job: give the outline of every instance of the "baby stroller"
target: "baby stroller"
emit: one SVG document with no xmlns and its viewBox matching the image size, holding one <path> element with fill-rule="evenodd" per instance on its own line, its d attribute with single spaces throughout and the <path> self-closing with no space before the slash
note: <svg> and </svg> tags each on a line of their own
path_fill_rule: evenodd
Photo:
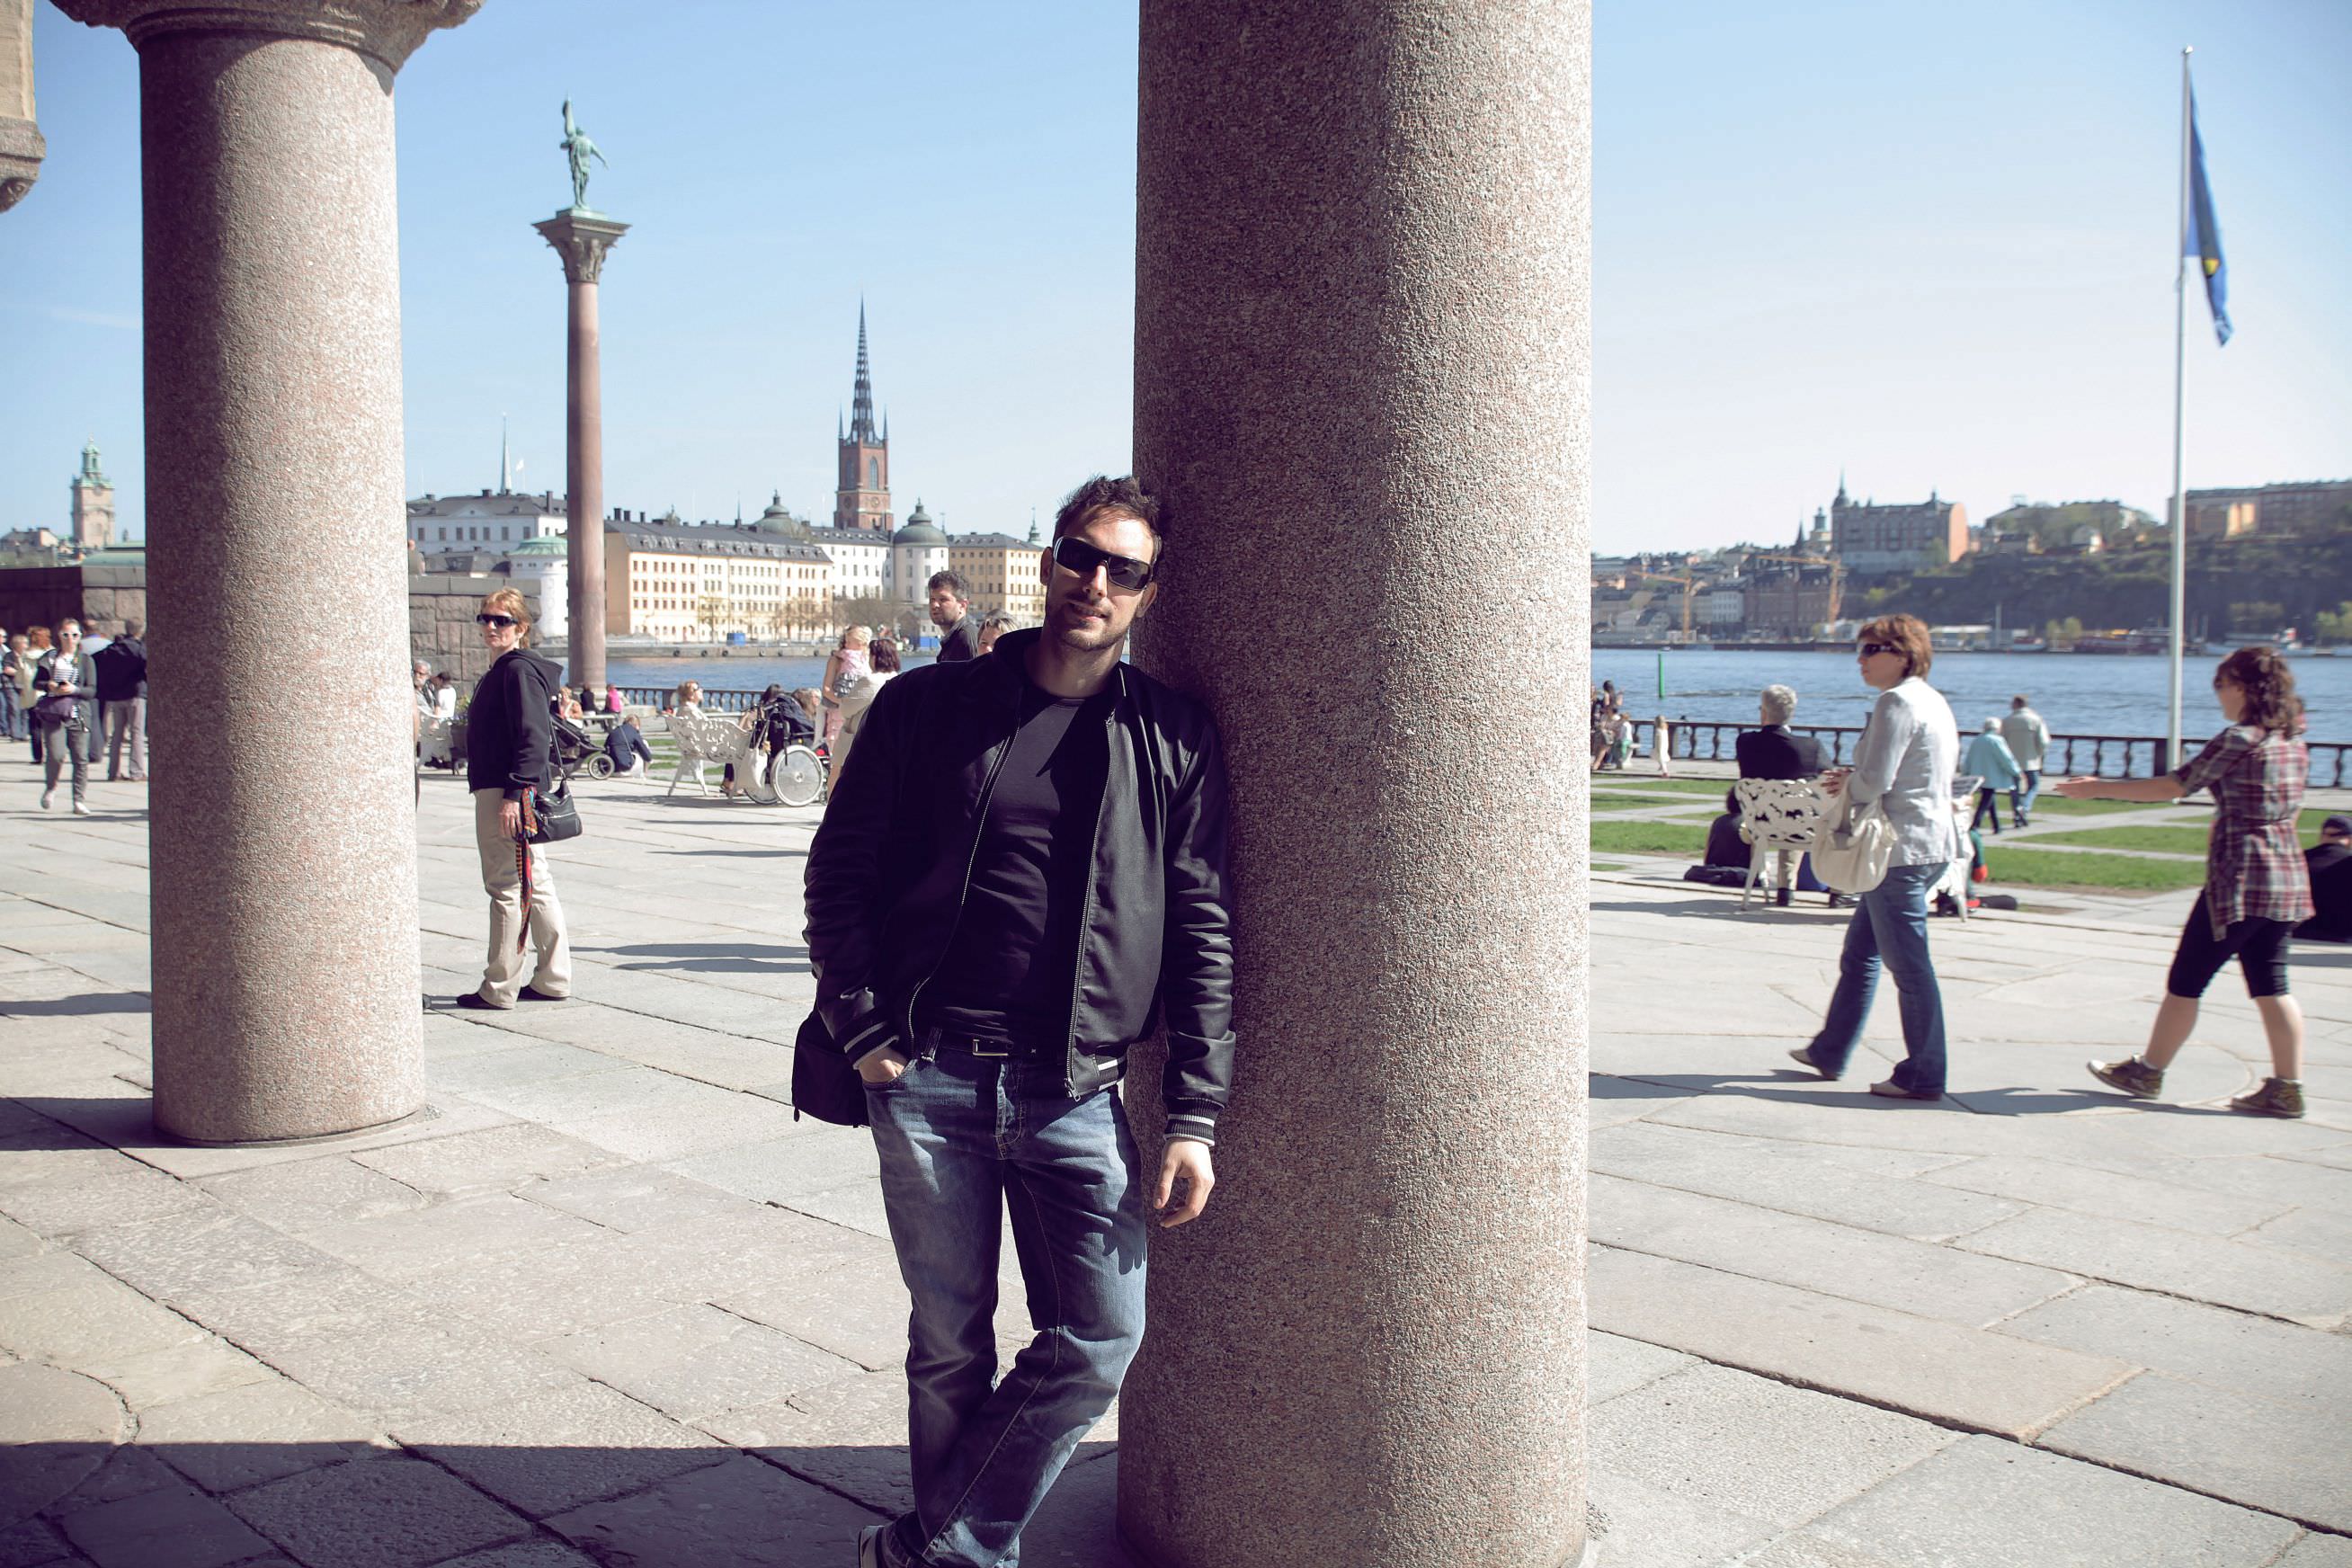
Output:
<svg viewBox="0 0 2352 1568">
<path fill-rule="evenodd" d="M 815 731 L 798 703 L 788 695 L 759 703 L 752 714 L 751 755 L 754 777 L 749 789 L 752 799 L 762 804 L 805 805 L 823 796 L 826 777 L 826 760 L 814 749 Z"/>
<path fill-rule="evenodd" d="M 584 766 L 591 777 L 601 780 L 612 777 L 614 766 L 595 737 L 581 723 L 558 714 L 551 716 L 554 749 L 561 776 L 568 782 Z"/>
</svg>

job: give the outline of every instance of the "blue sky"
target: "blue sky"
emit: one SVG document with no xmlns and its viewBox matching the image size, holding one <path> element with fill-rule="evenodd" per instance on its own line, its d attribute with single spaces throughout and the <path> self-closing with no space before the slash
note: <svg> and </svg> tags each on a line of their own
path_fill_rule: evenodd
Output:
<svg viewBox="0 0 2352 1568">
<path fill-rule="evenodd" d="M 2237 338 L 2223 351 L 2191 304 L 2190 483 L 2352 475 L 2352 16 L 2343 0 L 1928 5 L 1601 5 L 1595 39 L 1595 547 L 1611 552 L 1786 536 L 1845 472 L 1856 494 L 1921 500 L 1932 487 L 1982 517 L 2011 499 L 2116 498 L 2158 510 L 2168 481 L 2179 46 L 2195 43 L 2203 132 L 2229 259 Z M 398 80 L 408 489 L 448 493 L 496 483 L 499 416 L 510 416 L 522 486 L 562 488 L 563 292 L 558 261 L 529 226 L 570 199 L 558 141 L 565 96 L 614 163 L 593 181 L 593 204 L 635 225 L 605 271 L 606 495 L 613 505 L 715 518 L 758 510 L 774 489 L 799 512 L 830 513 L 835 416 L 847 399 L 859 298 L 868 308 L 877 393 L 892 418 L 897 507 L 922 500 L 955 531 L 1021 530 L 1078 477 L 1126 465 L 1131 403 L 1134 16 L 1117 4 L 786 4 L 492 0 L 474 20 L 425 44 Z M 83 27 L 37 5 L 35 72 L 49 157 L 33 195 L 0 220 L 0 527 L 60 523 L 81 440 L 99 439 L 127 522 L 142 521 L 136 57 L 119 34 Z"/>
</svg>

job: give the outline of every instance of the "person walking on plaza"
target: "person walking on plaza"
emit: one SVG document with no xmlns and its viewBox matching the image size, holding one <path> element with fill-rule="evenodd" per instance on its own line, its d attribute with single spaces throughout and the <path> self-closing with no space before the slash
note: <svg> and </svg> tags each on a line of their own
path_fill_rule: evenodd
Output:
<svg viewBox="0 0 2352 1568">
<path fill-rule="evenodd" d="M 490 899 L 488 945 L 484 979 L 476 990 L 455 998 L 457 1007 L 505 1011 L 522 1001 L 563 1001 L 571 992 L 572 977 L 568 937 L 542 845 L 523 842 L 522 797 L 527 789 L 543 794 L 551 787 L 553 707 L 559 689 L 560 667 L 529 650 L 531 615 L 524 595 L 508 586 L 488 595 L 477 617 L 484 644 L 497 658 L 478 683 L 467 709 L 467 772 L 475 807 L 476 837 L 484 887 Z M 526 952 L 535 954 L 535 966 L 528 984 L 522 978 Z"/>
<path fill-rule="evenodd" d="M 2011 792 L 2012 825 L 2021 828 L 2028 826 L 2038 794 L 2041 777 L 2052 736 L 2041 715 L 2031 707 L 2027 696 L 2021 694 L 2012 697 L 2011 712 L 2001 720 L 2002 732 L 2023 780 L 2022 792 Z"/>
<path fill-rule="evenodd" d="M 12 742 L 27 739 L 28 726 L 30 658 L 26 650 L 26 639 L 22 634 L 11 637 L 0 630 L 0 738 Z"/>
<path fill-rule="evenodd" d="M 1858 665 L 1864 681 L 1880 693 L 1858 742 L 1853 767 L 1826 773 L 1822 786 L 1833 796 L 1843 794 L 1855 812 L 1876 805 L 1894 833 L 1887 870 L 1878 886 L 1863 893 L 1843 941 L 1838 982 L 1822 1027 L 1807 1046 L 1790 1052 L 1798 1062 L 1828 1079 L 1841 1078 L 1859 1044 L 1884 964 L 1898 989 L 1906 1058 L 1869 1092 L 1887 1098 L 1935 1100 L 1943 1097 L 1947 1074 L 1945 1019 L 1927 942 L 1927 895 L 1962 852 L 1949 789 L 1958 749 L 1956 726 L 1946 700 L 1926 681 L 1933 658 L 1927 627 L 1914 616 L 1899 615 L 1872 620 L 1859 631 Z"/>
<path fill-rule="evenodd" d="M 886 638 L 870 645 L 871 668 L 842 700 L 842 720 L 837 742 L 832 752 L 836 771 L 846 759 L 875 699 L 882 689 L 900 671 L 901 662 L 897 643 Z"/>
<path fill-rule="evenodd" d="M 141 637 L 143 626 L 136 618 L 121 621 L 120 632 L 93 656 L 98 676 L 99 700 L 108 748 L 107 779 L 112 783 L 123 777 L 122 759 L 127 740 L 130 758 L 128 777 L 134 782 L 145 780 L 147 773 L 144 729 L 147 658 Z"/>
<path fill-rule="evenodd" d="M 2324 819 L 2318 843 L 2305 852 L 2306 869 L 2311 884 L 2315 915 L 2295 927 L 2295 937 L 2336 942 L 2352 942 L 2352 817 L 2337 815 Z"/>
<path fill-rule="evenodd" d="M 968 612 L 970 591 L 958 574 L 944 570 L 933 574 L 928 581 L 928 606 L 930 622 L 941 631 L 937 663 L 962 662 L 976 658 L 979 652 L 978 626 Z"/>
<path fill-rule="evenodd" d="M 46 810 L 52 805 L 61 771 L 69 762 L 71 773 L 71 810 L 77 816 L 91 815 L 86 800 L 93 725 L 98 721 L 96 666 L 91 656 L 81 651 L 81 626 L 69 617 L 58 624 L 56 647 L 42 655 L 35 672 L 35 723 L 41 736 L 45 784 L 39 805 Z"/>
<path fill-rule="evenodd" d="M 20 660 L 20 700 L 26 718 L 29 749 L 28 761 L 37 767 L 44 762 L 44 733 L 36 713 L 38 698 L 37 685 L 39 662 L 53 647 L 48 627 L 36 625 L 28 628 L 26 637 L 26 647 Z"/>
<path fill-rule="evenodd" d="M 2274 648 L 2257 645 L 2228 655 L 2213 677 L 2213 690 L 2227 725 L 2192 759 L 2166 776 L 2134 781 L 2073 776 L 2054 786 L 2065 798 L 2165 803 L 2209 789 L 2217 807 L 2210 836 L 2205 885 L 2180 934 L 2146 1049 L 2136 1058 L 2087 1064 L 2093 1077 L 2137 1099 L 2157 1098 L 2166 1071 L 2190 1037 L 2205 990 L 2227 961 L 2236 957 L 2264 1028 L 2273 1072 L 2257 1089 L 2229 1101 L 2232 1111 L 2295 1119 L 2305 1115 L 2301 1077 L 2305 1026 L 2288 984 L 2288 950 L 2294 925 L 2315 914 L 2309 878 L 2295 826 L 2309 770 L 2301 705 L 2290 665 Z"/>
<path fill-rule="evenodd" d="M 822 739 L 829 753 L 839 731 L 842 719 L 841 700 L 870 669 L 868 651 L 874 635 L 864 626 L 852 626 L 845 630 L 822 675 L 820 686 L 823 712 Z"/>
<path fill-rule="evenodd" d="M 1164 1228 L 1198 1216 L 1214 1184 L 1210 1145 L 1233 1079 L 1232 946 L 1226 896 L 1226 792 L 1217 731 L 1203 706 L 1119 660 L 1127 631 L 1153 600 L 1161 509 L 1132 479 L 1095 479 L 1063 503 L 1042 565 L 1045 626 L 1006 634 L 989 658 L 917 668 L 888 683 L 873 703 L 808 856 L 807 939 L 822 1022 L 864 1079 L 891 1235 L 913 1302 L 908 1363 L 913 1509 L 859 1537 L 861 1568 L 992 1568 L 1017 1559 L 1020 1534 L 1084 1435 L 1114 1399 L 1143 1331 L 1148 1200 Z M 1131 1045 L 1164 1027 L 1164 1151 L 1150 1187 L 1117 1087 Z M 998 1381 L 995 1334 L 999 1217 L 1008 1206 L 1036 1335 Z"/>
<path fill-rule="evenodd" d="M 2014 804 L 2022 773 L 2002 733 L 2002 721 L 1996 716 L 1984 719 L 1979 734 L 1972 737 L 1959 768 L 1961 773 L 1979 778 L 1977 805 L 1969 825 L 1971 831 L 1988 820 L 1994 835 L 2000 835 L 1998 796 L 2006 791 Z"/>
</svg>

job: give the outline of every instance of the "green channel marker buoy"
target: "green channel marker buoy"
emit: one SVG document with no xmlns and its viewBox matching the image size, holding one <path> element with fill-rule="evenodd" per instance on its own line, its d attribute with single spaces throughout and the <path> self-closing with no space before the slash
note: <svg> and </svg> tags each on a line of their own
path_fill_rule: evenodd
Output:
<svg viewBox="0 0 2352 1568">
<path fill-rule="evenodd" d="M 1657 695 L 1661 700 L 1666 695 L 1664 676 L 1664 651 L 1662 647 L 1657 653 Z"/>
</svg>

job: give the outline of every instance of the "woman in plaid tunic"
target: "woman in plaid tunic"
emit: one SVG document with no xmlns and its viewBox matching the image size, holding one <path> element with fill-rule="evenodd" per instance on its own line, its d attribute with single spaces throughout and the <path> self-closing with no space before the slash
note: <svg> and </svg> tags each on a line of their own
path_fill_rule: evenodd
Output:
<svg viewBox="0 0 2352 1568">
<path fill-rule="evenodd" d="M 2305 1114 L 2300 1079 L 2305 1026 L 2287 983 L 2288 940 L 2294 924 L 2313 912 L 2308 876 L 2295 826 L 2309 768 L 2301 707 L 2290 668 L 2273 647 L 2242 648 L 2224 660 L 2213 679 L 2217 700 L 2229 724 L 2199 755 L 2164 778 L 2134 781 L 2064 780 L 2056 790 L 2069 798 L 2168 801 L 2209 789 L 2218 806 L 2210 837 L 2206 885 L 2184 928 L 2147 1049 L 2137 1058 L 2087 1064 L 2094 1077 L 2136 1098 L 2154 1098 L 2160 1090 L 2163 1072 L 2189 1038 L 2204 989 L 2230 957 L 2237 957 L 2263 1020 L 2273 1072 L 2256 1091 L 2230 1101 L 2234 1111 L 2292 1118 Z"/>
</svg>

